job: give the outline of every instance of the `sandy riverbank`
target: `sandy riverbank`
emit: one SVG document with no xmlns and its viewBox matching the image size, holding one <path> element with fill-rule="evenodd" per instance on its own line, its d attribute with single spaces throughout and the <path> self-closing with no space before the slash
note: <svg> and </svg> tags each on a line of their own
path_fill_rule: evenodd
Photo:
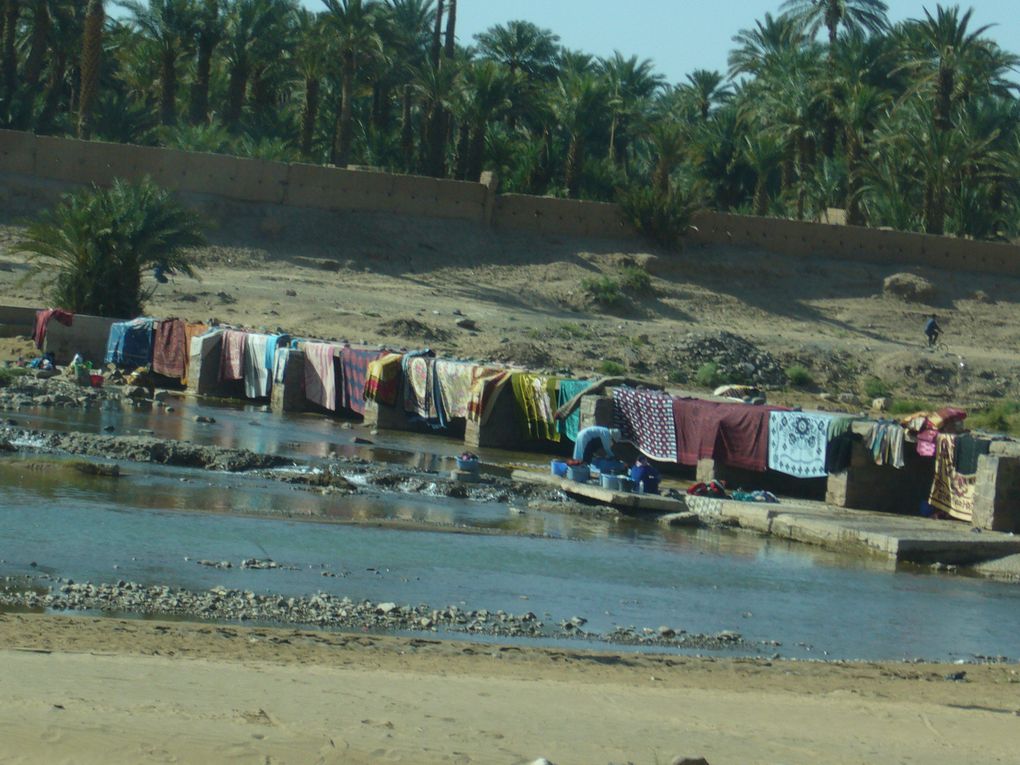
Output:
<svg viewBox="0 0 1020 765">
<path fill-rule="evenodd" d="M 556 763 L 667 763 L 677 754 L 706 756 L 712 765 L 767 763 L 1013 763 L 1020 740 L 1020 670 L 1016 665 L 836 664 L 619 655 L 258 628 L 26 615 L 0 615 L 0 740 L 4 741 L 0 762 L 49 763 L 175 762 L 517 763 L 543 756 Z M 965 670 L 961 682 L 945 678 Z"/>
</svg>

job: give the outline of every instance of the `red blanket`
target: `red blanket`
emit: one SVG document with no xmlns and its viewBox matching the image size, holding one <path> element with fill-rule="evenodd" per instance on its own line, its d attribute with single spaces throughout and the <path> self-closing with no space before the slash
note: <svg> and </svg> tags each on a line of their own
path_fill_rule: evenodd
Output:
<svg viewBox="0 0 1020 765">
<path fill-rule="evenodd" d="M 50 320 L 54 319 L 66 326 L 72 326 L 74 313 L 61 309 L 51 309 L 37 310 L 33 334 L 33 338 L 37 348 L 41 350 L 43 347 L 48 326 Z"/>
<path fill-rule="evenodd" d="M 699 459 L 715 459 L 728 466 L 763 472 L 767 468 L 769 414 L 775 407 L 758 406 L 677 398 L 672 402 L 677 440 L 678 461 L 682 464 L 695 465 Z"/>
<path fill-rule="evenodd" d="M 220 381 L 235 381 L 244 379 L 244 357 L 246 332 L 228 329 L 223 332 L 220 375 Z"/>
<path fill-rule="evenodd" d="M 155 331 L 152 368 L 153 372 L 172 378 L 183 378 L 185 370 L 185 362 L 188 352 L 186 345 L 186 325 L 181 319 L 171 318 L 158 322 Z"/>
</svg>

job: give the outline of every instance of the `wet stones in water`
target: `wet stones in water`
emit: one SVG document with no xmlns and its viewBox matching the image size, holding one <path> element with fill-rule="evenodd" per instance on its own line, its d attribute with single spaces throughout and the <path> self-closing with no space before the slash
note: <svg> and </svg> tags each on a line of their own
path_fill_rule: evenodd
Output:
<svg viewBox="0 0 1020 765">
<path fill-rule="evenodd" d="M 240 568 L 245 569 L 254 569 L 258 570 L 273 569 L 281 568 L 273 559 L 258 559 L 253 558 L 241 561 Z"/>
<path fill-rule="evenodd" d="M 193 419 L 195 423 L 212 424 L 216 423 L 215 418 L 210 416 L 204 415 L 195 415 Z"/>
<path fill-rule="evenodd" d="M 74 470 L 84 475 L 116 478 L 121 476 L 119 465 L 106 463 L 99 463 L 84 461 L 74 461 L 71 466 Z"/>
</svg>

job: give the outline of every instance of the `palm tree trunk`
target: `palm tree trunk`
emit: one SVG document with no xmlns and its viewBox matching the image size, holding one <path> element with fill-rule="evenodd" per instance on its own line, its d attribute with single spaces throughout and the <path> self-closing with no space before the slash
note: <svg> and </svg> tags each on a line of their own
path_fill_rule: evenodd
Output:
<svg viewBox="0 0 1020 765">
<path fill-rule="evenodd" d="M 247 63 L 243 61 L 234 63 L 230 70 L 227 93 L 227 104 L 223 119 L 229 128 L 236 128 L 242 113 L 248 76 Z"/>
<path fill-rule="evenodd" d="M 863 150 L 860 142 L 857 137 L 848 131 L 845 138 L 847 146 L 847 192 L 845 207 L 848 224 L 862 226 L 866 224 L 862 207 L 860 203 L 861 189 L 861 167 Z"/>
<path fill-rule="evenodd" d="M 208 101 L 210 82 L 211 62 L 215 43 L 205 35 L 199 37 L 195 77 L 191 90 L 190 113 L 190 120 L 193 125 L 207 124 L 209 117 L 209 106 Z"/>
<path fill-rule="evenodd" d="M 176 95 L 177 89 L 176 66 L 176 53 L 172 51 L 164 51 L 161 63 L 161 78 L 160 111 L 161 125 L 173 125 L 176 121 Z"/>
<path fill-rule="evenodd" d="M 753 199 L 753 209 L 754 215 L 761 216 L 767 215 L 768 209 L 767 174 L 758 174 Z"/>
<path fill-rule="evenodd" d="M 944 193 L 936 183 L 930 182 L 925 187 L 924 208 L 925 227 L 926 233 L 940 235 L 944 234 L 945 206 Z"/>
<path fill-rule="evenodd" d="M 20 13 L 20 5 L 19 0 L 6 0 L 5 13 L 5 21 L 3 33 L 3 43 L 2 62 L 4 93 L 9 103 L 14 96 L 17 86 L 17 61 L 16 50 L 17 24 Z"/>
<path fill-rule="evenodd" d="M 89 0 L 87 8 L 84 29 L 81 60 L 81 83 L 79 101 L 77 133 L 79 138 L 87 139 L 91 136 L 94 105 L 98 98 L 100 71 L 102 59 L 102 43 L 105 14 L 102 0 Z"/>
<path fill-rule="evenodd" d="M 564 180 L 569 198 L 578 198 L 584 159 L 583 154 L 583 142 L 581 136 L 575 133 L 571 137 L 567 153 Z"/>
<path fill-rule="evenodd" d="M 433 104 L 430 110 L 427 133 L 426 175 L 439 178 L 445 177 L 445 149 L 446 127 L 446 113 L 440 104 Z"/>
<path fill-rule="evenodd" d="M 47 0 L 36 0 L 33 19 L 33 25 L 29 52 L 24 71 L 23 78 L 24 84 L 27 89 L 33 89 L 38 82 L 44 67 L 49 32 L 52 25 L 52 21 L 49 11 Z"/>
<path fill-rule="evenodd" d="M 440 63 L 440 56 L 442 49 L 441 39 L 442 27 L 442 20 L 444 9 L 444 0 L 437 0 L 437 5 L 430 56 L 433 67 L 438 70 Z"/>
<path fill-rule="evenodd" d="M 467 173 L 471 140 L 471 133 L 470 128 L 466 121 L 462 121 L 458 128 L 457 134 L 456 151 L 456 156 L 453 177 L 457 180 L 464 180 L 468 177 Z"/>
<path fill-rule="evenodd" d="M 264 65 L 256 67 L 252 77 L 251 86 L 251 100 L 254 116 L 257 121 L 263 120 L 274 108 L 274 94 L 267 72 L 268 67 Z"/>
<path fill-rule="evenodd" d="M 485 145 L 487 130 L 487 124 L 483 121 L 476 125 L 472 131 L 472 136 L 468 152 L 467 167 L 465 175 L 465 179 L 473 181 L 479 181 L 484 164 Z"/>
<path fill-rule="evenodd" d="M 670 169 L 665 161 L 660 157 L 656 163 L 655 169 L 652 178 L 652 186 L 658 196 L 664 198 L 669 195 L 670 187 Z"/>
<path fill-rule="evenodd" d="M 955 73 L 951 68 L 940 65 L 936 87 L 936 94 L 933 117 L 936 128 L 945 133 L 952 128 L 952 96 L 955 83 Z"/>
<path fill-rule="evenodd" d="M 444 54 L 446 59 L 451 60 L 455 57 L 455 44 L 456 10 L 457 0 L 447 0 L 448 5 L 447 10 L 447 20 L 445 38 L 445 49 Z"/>
<path fill-rule="evenodd" d="M 314 131 L 319 104 L 321 82 L 317 78 L 305 78 L 305 101 L 302 116 L 301 149 L 302 154 L 307 158 L 311 158 Z"/>
<path fill-rule="evenodd" d="M 341 102 L 339 116 L 336 157 L 334 163 L 341 168 L 348 164 L 352 139 L 352 102 L 356 61 L 352 53 L 348 52 L 343 55 L 343 69 L 341 81 Z"/>
<path fill-rule="evenodd" d="M 414 134 L 412 120 L 412 89 L 410 84 L 405 84 L 403 89 L 402 98 L 401 131 L 401 150 L 403 158 L 405 171 L 409 172 L 413 167 L 414 147 Z"/>
<path fill-rule="evenodd" d="M 43 106 L 35 125 L 36 131 L 44 134 L 49 132 L 60 105 L 61 97 L 63 93 L 67 58 L 66 51 L 59 49 L 51 69 L 44 98 Z"/>
</svg>

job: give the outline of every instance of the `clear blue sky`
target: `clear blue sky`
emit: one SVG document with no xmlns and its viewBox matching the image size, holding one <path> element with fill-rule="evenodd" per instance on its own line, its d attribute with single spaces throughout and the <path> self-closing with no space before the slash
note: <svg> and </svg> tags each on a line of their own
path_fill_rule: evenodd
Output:
<svg viewBox="0 0 1020 765">
<path fill-rule="evenodd" d="M 473 44 L 473 35 L 493 25 L 515 19 L 527 20 L 558 34 L 563 45 L 601 56 L 611 55 L 613 51 L 653 59 L 657 70 L 675 83 L 695 68 L 717 69 L 725 73 L 732 36 L 769 12 L 777 13 L 783 0 L 605 0 L 458 0 L 457 32 L 461 44 Z M 1001 46 L 1020 55 L 1020 0 L 978 0 L 958 3 L 963 10 L 975 7 L 971 29 L 990 23 L 998 24 L 987 33 Z M 892 21 L 923 17 L 923 7 L 934 12 L 937 3 L 926 0 L 886 0 Z M 950 6 L 956 2 L 943 0 L 943 5 Z M 303 0 L 312 8 L 315 0 Z"/>
</svg>

